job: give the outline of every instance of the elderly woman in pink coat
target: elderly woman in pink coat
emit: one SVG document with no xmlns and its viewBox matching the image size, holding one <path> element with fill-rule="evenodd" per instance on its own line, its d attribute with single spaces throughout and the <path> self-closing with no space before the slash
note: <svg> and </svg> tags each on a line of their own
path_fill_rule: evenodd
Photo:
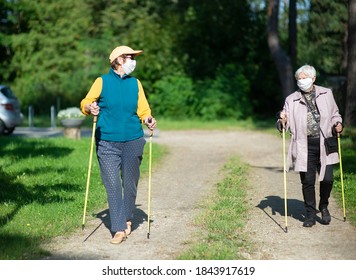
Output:
<svg viewBox="0 0 356 280">
<path fill-rule="evenodd" d="M 317 214 L 321 211 L 321 223 L 327 225 L 331 220 L 331 216 L 328 210 L 329 199 L 333 184 L 333 165 L 339 162 L 339 159 L 337 151 L 327 154 L 323 139 L 333 136 L 337 133 L 341 133 L 343 129 L 342 120 L 331 90 L 327 88 L 315 85 L 316 75 L 315 67 L 308 65 L 304 65 L 296 71 L 295 76 L 299 89 L 286 98 L 283 110 L 279 114 L 279 118 L 277 122 L 279 130 L 282 130 L 282 125 L 285 125 L 285 129 L 290 131 L 291 138 L 287 158 L 287 172 L 292 168 L 296 171 L 300 173 L 304 203 L 307 214 L 302 226 L 307 227 L 315 226 Z M 317 209 L 315 191 L 316 176 L 317 172 L 320 185 L 320 199 Z"/>
</svg>

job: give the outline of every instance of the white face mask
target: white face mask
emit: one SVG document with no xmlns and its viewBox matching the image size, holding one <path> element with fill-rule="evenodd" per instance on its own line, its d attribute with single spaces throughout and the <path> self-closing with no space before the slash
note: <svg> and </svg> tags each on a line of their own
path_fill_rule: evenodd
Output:
<svg viewBox="0 0 356 280">
<path fill-rule="evenodd" d="M 129 75 L 130 74 L 135 70 L 136 65 L 136 61 L 134 60 L 132 60 L 128 58 L 126 58 L 126 62 L 122 65 L 123 71 L 124 69 L 125 74 Z"/>
<path fill-rule="evenodd" d="M 304 92 L 310 92 L 312 89 L 313 83 L 313 79 L 311 78 L 304 78 L 306 79 L 301 79 L 297 81 L 297 84 L 301 91 L 302 90 Z"/>
</svg>

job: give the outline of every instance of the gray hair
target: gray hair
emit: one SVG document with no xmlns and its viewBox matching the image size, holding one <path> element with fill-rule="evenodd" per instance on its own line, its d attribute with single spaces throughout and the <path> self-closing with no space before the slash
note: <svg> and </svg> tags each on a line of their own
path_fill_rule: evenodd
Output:
<svg viewBox="0 0 356 280">
<path fill-rule="evenodd" d="M 314 67 L 310 65 L 304 65 L 298 69 L 295 73 L 295 79 L 298 80 L 298 78 L 300 74 L 300 73 L 304 73 L 305 74 L 309 77 L 312 78 L 316 77 L 316 71 Z"/>
</svg>

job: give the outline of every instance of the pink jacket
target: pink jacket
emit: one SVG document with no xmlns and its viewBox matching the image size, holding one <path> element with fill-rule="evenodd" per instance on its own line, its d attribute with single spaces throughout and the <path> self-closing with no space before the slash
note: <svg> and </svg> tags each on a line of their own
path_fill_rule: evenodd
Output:
<svg viewBox="0 0 356 280">
<path fill-rule="evenodd" d="M 287 158 L 287 163 L 286 170 L 288 171 L 292 168 L 298 172 L 307 172 L 307 166 L 307 106 L 301 92 L 298 90 L 288 96 L 285 101 L 284 108 L 287 118 L 286 130 L 290 131 L 291 138 Z M 342 119 L 335 101 L 331 90 L 327 88 L 315 85 L 316 97 L 316 104 L 320 114 L 320 126 L 326 138 L 332 136 L 332 127 L 338 122 L 342 123 Z M 319 177 L 319 181 L 322 181 L 324 177 L 326 165 L 331 165 L 339 162 L 339 158 L 338 153 L 331 153 L 327 157 L 324 144 L 324 138 L 320 132 L 320 155 L 321 167 Z"/>
</svg>

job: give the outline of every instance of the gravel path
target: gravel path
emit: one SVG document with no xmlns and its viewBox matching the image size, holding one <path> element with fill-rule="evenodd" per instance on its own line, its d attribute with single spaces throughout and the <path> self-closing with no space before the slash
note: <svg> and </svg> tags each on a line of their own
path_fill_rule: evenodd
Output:
<svg viewBox="0 0 356 280">
<path fill-rule="evenodd" d="M 98 212 L 97 219 L 86 223 L 84 232 L 80 229 L 69 238 L 59 237 L 43 247 L 53 254 L 47 259 L 148 260 L 173 260 L 189 243 L 191 235 L 196 231 L 193 220 L 199 209 L 197 205 L 214 187 L 216 183 L 222 179 L 219 171 L 231 156 L 237 155 L 250 166 L 250 174 L 248 195 L 249 203 L 249 218 L 246 229 L 250 234 L 251 240 L 255 245 L 254 253 L 246 258 L 254 260 L 296 260 L 300 259 L 313 260 L 356 260 L 356 229 L 343 220 L 342 210 L 337 207 L 332 199 L 329 208 L 332 215 L 332 222 L 327 227 L 318 223 L 313 228 L 303 228 L 302 224 L 304 212 L 299 175 L 293 172 L 287 174 L 288 218 L 287 216 L 288 232 L 285 231 L 284 200 L 282 141 L 278 135 L 269 135 L 258 132 L 228 131 L 192 131 L 176 131 L 159 132 L 153 141 L 168 146 L 170 152 L 163 164 L 152 172 L 151 217 L 150 238 L 147 240 L 147 223 L 145 219 L 147 211 L 147 178 L 141 177 L 139 187 L 133 232 L 125 242 L 119 245 L 110 244 L 111 235 L 108 229 L 108 212 L 106 208 Z"/>
</svg>

